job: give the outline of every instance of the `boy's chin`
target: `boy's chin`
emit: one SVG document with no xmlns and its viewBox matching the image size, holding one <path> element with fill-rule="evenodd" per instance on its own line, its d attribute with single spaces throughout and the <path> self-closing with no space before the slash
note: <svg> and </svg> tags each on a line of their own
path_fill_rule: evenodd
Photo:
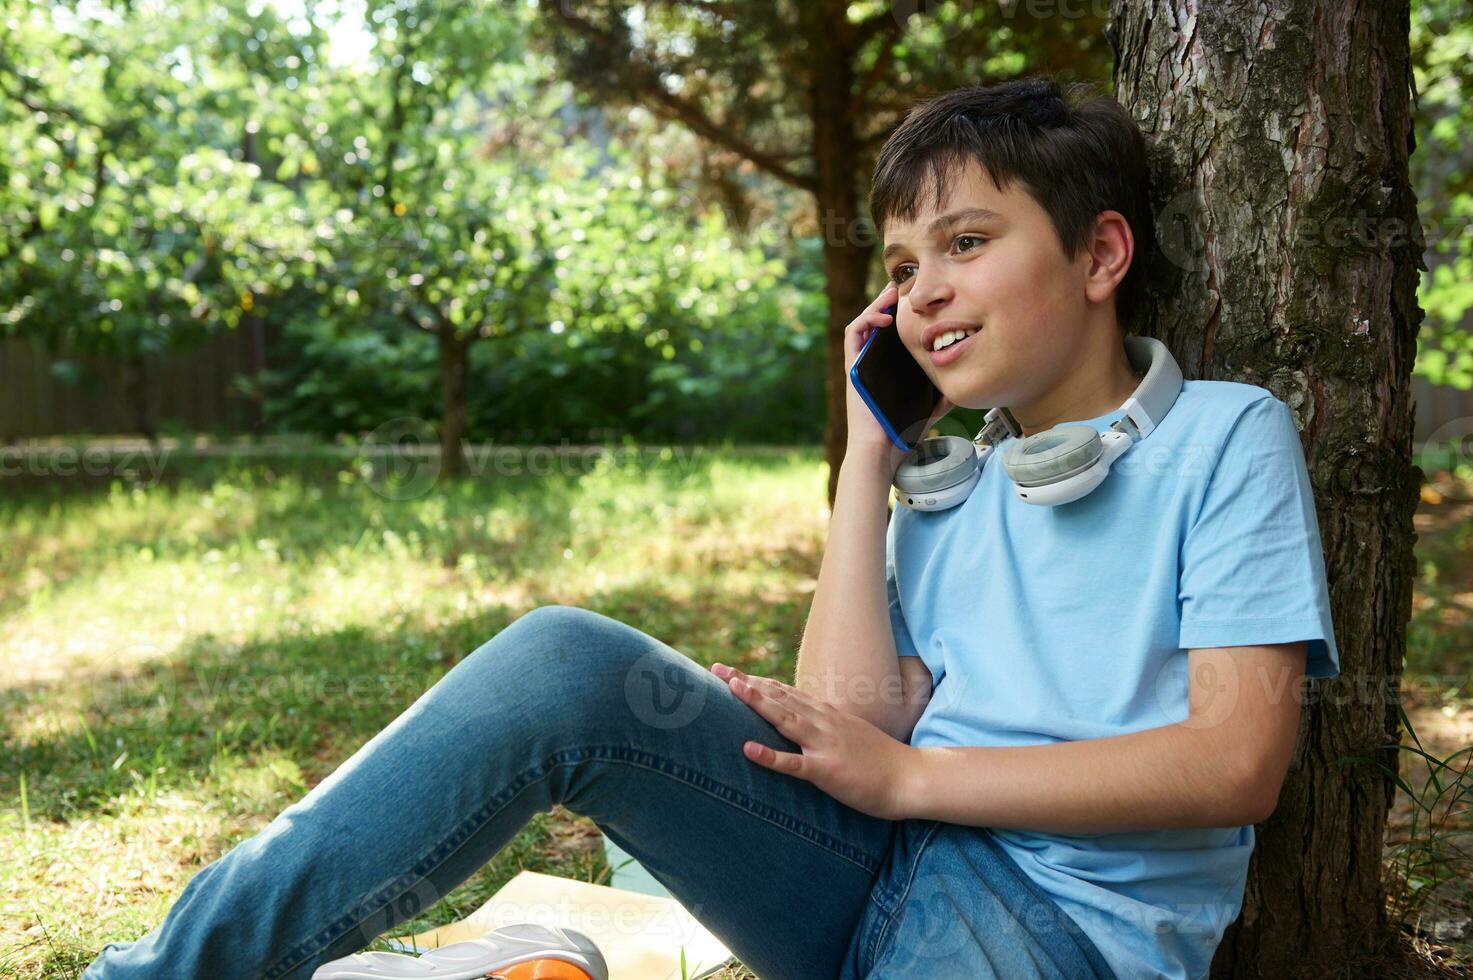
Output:
<svg viewBox="0 0 1473 980">
<path fill-rule="evenodd" d="M 989 409 L 997 403 L 995 395 L 990 392 L 971 389 L 958 389 L 953 385 L 953 390 L 948 391 L 944 388 L 937 388 L 954 406 L 971 410 Z"/>
</svg>

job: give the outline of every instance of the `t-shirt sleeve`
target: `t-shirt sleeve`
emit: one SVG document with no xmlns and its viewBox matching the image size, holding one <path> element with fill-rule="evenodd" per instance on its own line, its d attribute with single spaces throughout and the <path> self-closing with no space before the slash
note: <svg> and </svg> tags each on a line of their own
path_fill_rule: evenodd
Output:
<svg viewBox="0 0 1473 980">
<path fill-rule="evenodd" d="M 890 517 L 886 533 L 885 562 L 885 570 L 890 620 L 897 656 L 920 657 L 911 635 L 902 610 L 896 576 L 895 553 L 896 516 L 900 513 L 898 504 Z"/>
<path fill-rule="evenodd" d="M 1332 625 L 1324 560 L 1314 500 L 1299 436 L 1289 407 L 1271 395 L 1251 403 L 1237 419 L 1213 467 L 1199 509 L 1183 540 L 1179 580 L 1180 646 L 1184 649 L 1307 641 L 1306 676 L 1320 678 L 1337 676 L 1340 662 Z"/>
</svg>

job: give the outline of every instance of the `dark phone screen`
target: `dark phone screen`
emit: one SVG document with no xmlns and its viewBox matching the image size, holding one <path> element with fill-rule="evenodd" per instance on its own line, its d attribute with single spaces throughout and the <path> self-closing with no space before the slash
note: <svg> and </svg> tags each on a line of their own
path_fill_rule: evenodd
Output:
<svg viewBox="0 0 1473 980">
<path fill-rule="evenodd" d="M 924 434 L 923 427 L 939 401 L 941 394 L 903 343 L 893 320 L 890 324 L 876 329 L 859 355 L 854 366 L 857 378 L 893 431 L 912 449 Z M 894 317 L 897 308 L 890 306 L 883 311 Z"/>
</svg>

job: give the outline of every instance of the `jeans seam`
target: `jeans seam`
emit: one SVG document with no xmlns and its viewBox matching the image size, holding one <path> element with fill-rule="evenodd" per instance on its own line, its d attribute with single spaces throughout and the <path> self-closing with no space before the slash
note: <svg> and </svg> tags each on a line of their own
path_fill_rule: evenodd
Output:
<svg viewBox="0 0 1473 980">
<path fill-rule="evenodd" d="M 897 913 L 903 906 L 926 848 L 941 826 L 940 822 L 931 821 L 917 844 L 914 855 L 907 870 L 904 882 L 892 908 L 886 908 L 883 904 L 875 902 L 885 913 L 870 945 L 869 958 L 869 970 L 871 971 L 880 965 L 878 955 L 884 939 L 888 936 Z"/>
<path fill-rule="evenodd" d="M 498 802 L 495 797 L 465 819 L 412 866 L 410 873 L 420 882 L 455 855 L 461 847 L 532 785 L 545 778 L 556 768 L 577 764 L 602 756 L 676 779 L 711 797 L 741 808 L 767 822 L 858 866 L 868 874 L 877 873 L 878 866 L 870 867 L 863 852 L 803 822 L 787 817 L 778 821 L 763 810 L 782 816 L 775 808 L 763 806 L 726 784 L 642 750 L 620 745 L 598 745 L 557 751 L 520 774 L 502 789 L 510 793 Z M 375 904 L 362 918 L 344 923 L 342 917 L 285 955 L 265 971 L 266 978 L 281 976 L 315 956 L 405 892 L 401 891 Z M 429 861 L 452 841 L 456 842 L 422 872 L 414 870 Z M 858 861 L 846 851 L 859 855 Z M 355 904 L 355 908 L 362 906 L 366 900 Z"/>
<path fill-rule="evenodd" d="M 997 841 L 989 828 L 983 837 L 984 846 L 991 851 L 993 859 L 1009 869 L 1009 873 L 1018 880 L 1021 888 L 1035 900 L 1051 904 L 1057 915 L 1074 922 L 1080 933 L 1074 940 L 1082 955 L 1100 977 L 1100 967 L 1104 967 L 1104 976 L 1116 980 L 1113 969 L 1084 927 L 1072 918 L 1055 897 L 1050 894 L 1028 876 L 1006 850 Z"/>
</svg>

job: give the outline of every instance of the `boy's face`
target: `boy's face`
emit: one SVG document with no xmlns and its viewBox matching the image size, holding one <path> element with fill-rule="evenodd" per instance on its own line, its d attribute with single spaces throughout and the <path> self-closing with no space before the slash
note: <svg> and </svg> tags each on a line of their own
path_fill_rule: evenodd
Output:
<svg viewBox="0 0 1473 980">
<path fill-rule="evenodd" d="M 946 397 L 962 407 L 1021 406 L 1033 403 L 1071 374 L 1084 350 L 1087 304 L 1084 285 L 1091 258 L 1086 248 L 1072 261 L 1066 258 L 1048 215 L 1018 180 L 1000 192 L 980 165 L 973 160 L 933 211 L 930 192 L 923 196 L 921 213 L 905 223 L 893 218 L 884 226 L 884 268 L 899 285 L 896 325 L 907 348 Z M 982 328 L 954 348 L 935 354 L 922 341 L 929 326 L 952 323 Z M 968 209 L 984 209 L 992 214 L 961 214 Z"/>
</svg>

